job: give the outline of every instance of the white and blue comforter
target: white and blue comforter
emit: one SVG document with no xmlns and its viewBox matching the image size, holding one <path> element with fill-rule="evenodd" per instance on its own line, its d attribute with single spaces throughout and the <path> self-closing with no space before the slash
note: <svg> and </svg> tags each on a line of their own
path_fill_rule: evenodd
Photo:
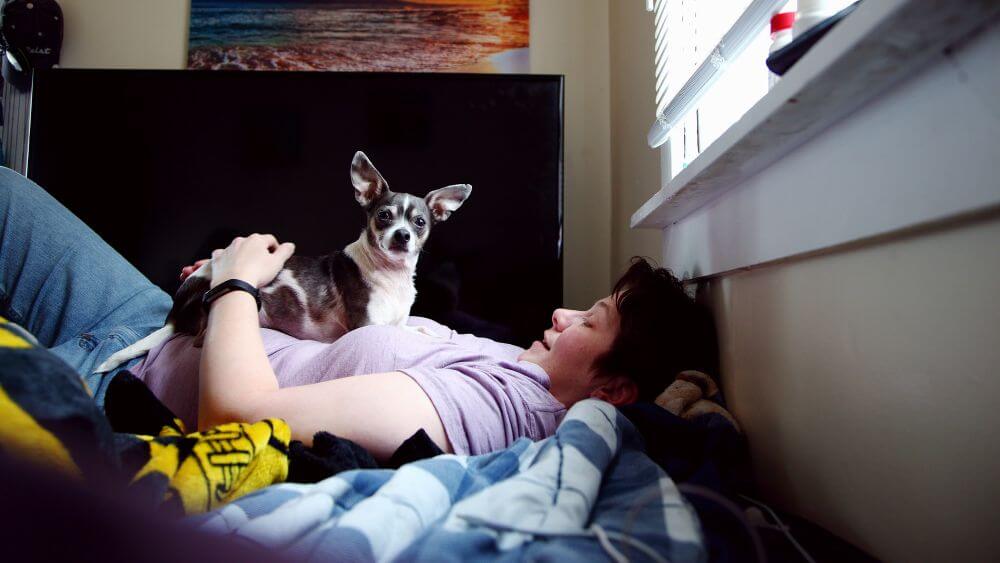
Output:
<svg viewBox="0 0 1000 563">
<path fill-rule="evenodd" d="M 307 559 L 356 561 L 379 560 L 582 560 L 668 560 L 675 563 L 707 559 L 697 518 L 668 476 L 644 454 L 638 431 L 612 406 L 596 399 L 574 404 L 553 436 L 537 443 L 522 438 L 506 450 L 479 456 L 444 455 L 409 464 L 397 470 L 360 470 L 345 472 L 313 485 L 284 484 L 262 489 L 196 521 L 199 528 L 245 538 Z"/>
</svg>

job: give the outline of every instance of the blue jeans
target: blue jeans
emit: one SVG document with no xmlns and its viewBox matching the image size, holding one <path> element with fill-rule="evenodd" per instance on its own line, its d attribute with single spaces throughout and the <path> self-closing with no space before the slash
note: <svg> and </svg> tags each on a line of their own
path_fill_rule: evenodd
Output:
<svg viewBox="0 0 1000 563">
<path fill-rule="evenodd" d="M 154 285 L 80 220 L 36 184 L 9 169 L 0 167 L 0 314 L 26 328 L 46 347 L 81 374 L 99 405 L 103 406 L 107 385 L 118 372 L 137 363 L 136 359 L 107 374 L 95 375 L 91 371 L 112 354 L 146 336 L 163 325 L 172 303 L 171 297 Z"/>
</svg>

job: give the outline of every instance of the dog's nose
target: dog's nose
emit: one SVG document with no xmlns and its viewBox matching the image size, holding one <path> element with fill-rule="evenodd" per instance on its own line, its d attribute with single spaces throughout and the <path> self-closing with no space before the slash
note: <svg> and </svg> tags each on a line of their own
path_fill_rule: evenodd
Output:
<svg viewBox="0 0 1000 563">
<path fill-rule="evenodd" d="M 404 229 L 399 229 L 393 234 L 393 238 L 395 242 L 402 243 L 407 243 L 410 239 L 410 233 Z"/>
</svg>

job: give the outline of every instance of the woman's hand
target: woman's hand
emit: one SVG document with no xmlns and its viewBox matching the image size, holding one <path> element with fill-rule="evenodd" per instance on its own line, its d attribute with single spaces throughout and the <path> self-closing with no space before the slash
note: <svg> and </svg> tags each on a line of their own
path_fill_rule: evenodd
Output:
<svg viewBox="0 0 1000 563">
<path fill-rule="evenodd" d="M 294 243 L 279 243 L 274 236 L 267 234 L 253 234 L 247 237 L 238 237 L 225 249 L 218 249 L 212 252 L 212 271 L 211 288 L 229 279 L 242 279 L 258 288 L 271 282 L 294 252 Z"/>
</svg>

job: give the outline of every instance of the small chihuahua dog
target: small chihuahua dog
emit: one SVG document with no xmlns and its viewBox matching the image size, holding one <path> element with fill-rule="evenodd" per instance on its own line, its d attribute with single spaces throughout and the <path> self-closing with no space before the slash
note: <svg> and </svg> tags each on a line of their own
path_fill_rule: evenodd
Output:
<svg viewBox="0 0 1000 563">
<path fill-rule="evenodd" d="M 261 326 L 278 330 L 302 339 L 332 342 L 349 330 L 368 325 L 393 325 L 409 329 L 405 324 L 416 295 L 413 280 L 420 251 L 427 240 L 433 225 L 444 221 L 466 201 L 472 191 L 469 184 L 452 185 L 432 191 L 423 198 L 390 191 L 388 184 L 363 152 L 358 151 L 350 165 L 355 198 L 367 213 L 367 223 L 358 239 L 340 251 L 318 257 L 292 256 L 272 282 L 260 288 L 261 309 L 259 315 Z M 104 373 L 166 341 L 175 333 L 197 336 L 195 345 L 200 346 L 207 319 L 201 300 L 210 285 L 212 261 L 208 261 L 187 278 L 178 289 L 164 327 L 113 355 L 96 369 L 94 373 Z"/>
</svg>

